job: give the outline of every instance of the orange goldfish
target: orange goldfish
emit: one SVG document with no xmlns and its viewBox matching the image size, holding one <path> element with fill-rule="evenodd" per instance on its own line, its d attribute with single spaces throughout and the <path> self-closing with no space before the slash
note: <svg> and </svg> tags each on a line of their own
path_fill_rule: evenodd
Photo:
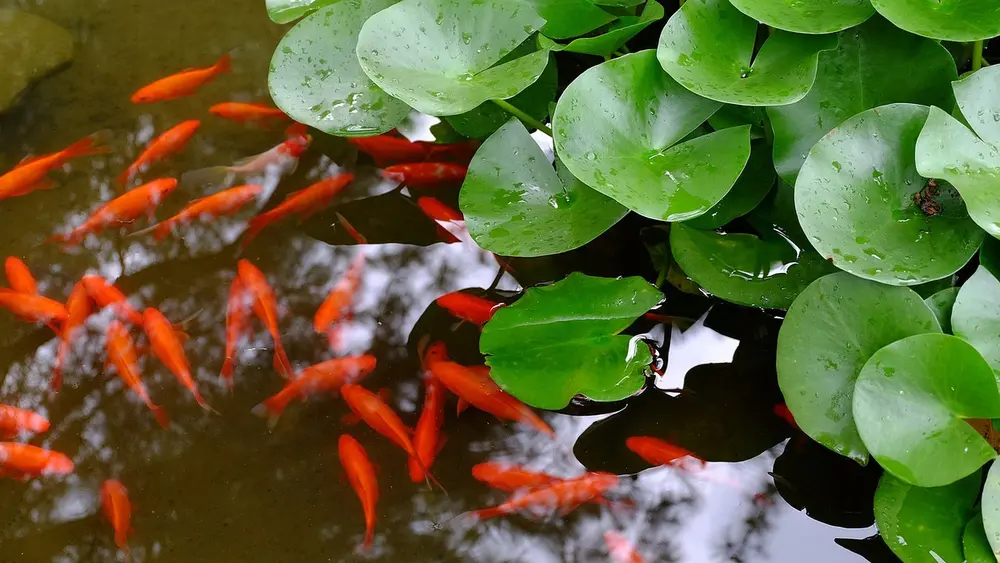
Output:
<svg viewBox="0 0 1000 563">
<path fill-rule="evenodd" d="M 260 185 L 244 185 L 227 189 L 206 197 L 195 199 L 176 215 L 160 223 L 152 228 L 156 240 L 160 241 L 166 238 L 177 226 L 189 223 L 195 220 L 213 218 L 229 215 L 237 212 L 245 205 L 257 198 L 265 189 Z"/>
<path fill-rule="evenodd" d="M 703 467 L 706 463 L 690 451 L 660 439 L 646 436 L 627 437 L 626 442 L 628 449 L 635 453 L 645 461 L 655 466 L 666 465 L 679 465 L 684 458 L 691 458 Z"/>
<path fill-rule="evenodd" d="M 58 333 L 57 323 L 64 321 L 68 315 L 66 308 L 63 304 L 42 296 L 18 292 L 8 288 L 0 288 L 0 307 L 8 310 L 15 314 L 19 319 L 29 322 L 45 323 Z"/>
<path fill-rule="evenodd" d="M 367 238 L 358 231 L 340 212 L 336 212 L 335 215 L 341 225 L 352 239 L 359 244 L 368 244 Z"/>
<path fill-rule="evenodd" d="M 521 495 L 517 495 L 499 506 L 475 511 L 469 514 L 481 520 L 510 514 L 524 510 L 543 516 L 558 511 L 561 515 L 573 511 L 582 504 L 593 501 L 618 484 L 618 477 L 614 474 L 599 472 L 591 472 L 577 478 L 562 480 L 543 486 Z"/>
<path fill-rule="evenodd" d="M 357 440 L 348 434 L 344 434 L 339 437 L 338 448 L 340 461 L 355 492 L 361 502 L 364 514 L 366 529 L 363 545 L 364 549 L 371 549 L 374 539 L 374 531 L 376 516 L 375 509 L 379 494 L 377 481 L 374 468 L 366 452 Z"/>
<path fill-rule="evenodd" d="M 193 94 L 201 87 L 220 75 L 229 72 L 231 68 L 231 56 L 226 53 L 215 65 L 206 68 L 185 70 L 158 80 L 140 89 L 132 96 L 131 101 L 136 104 L 157 102 L 175 99 Z"/>
<path fill-rule="evenodd" d="M 432 466 L 436 456 L 443 444 L 441 430 L 444 420 L 445 389 L 437 380 L 430 378 L 425 381 L 425 391 L 423 407 L 414 432 L 413 439 L 414 447 L 418 454 L 419 460 L 411 457 L 408 461 L 409 474 L 412 482 L 419 483 L 425 479 L 424 472 L 420 466 L 428 468 Z"/>
<path fill-rule="evenodd" d="M 59 345 L 51 385 L 53 390 L 58 391 L 62 384 L 62 367 L 68 354 L 71 350 L 74 336 L 84 324 L 92 312 L 92 301 L 82 280 L 75 284 L 66 302 L 67 317 L 62 326 Z"/>
<path fill-rule="evenodd" d="M 525 489 L 533 489 L 559 481 L 563 479 L 544 473 L 528 470 L 521 466 L 502 462 L 483 462 L 472 467 L 472 476 L 477 480 L 485 483 L 492 488 L 508 492 L 514 492 Z"/>
<path fill-rule="evenodd" d="M 105 516 L 111 524 L 114 531 L 116 545 L 128 555 L 130 551 L 126 537 L 131 531 L 131 517 L 132 509 L 127 490 L 119 480 L 105 480 L 101 487 L 101 501 Z"/>
<path fill-rule="evenodd" d="M 335 350 L 339 349 L 339 323 L 350 315 L 351 307 L 354 297 L 360 286 L 364 263 L 364 254 L 359 251 L 344 277 L 338 282 L 318 309 L 314 317 L 314 328 L 317 333 L 327 333 L 330 347 Z"/>
<path fill-rule="evenodd" d="M 124 186 L 137 174 L 144 168 L 182 150 L 195 134 L 201 125 L 200 120 L 187 120 L 175 126 L 151 141 L 147 147 L 139 156 L 117 179 L 119 185 Z"/>
<path fill-rule="evenodd" d="M 74 463 L 64 454 L 21 443 L 0 442 L 0 474 L 20 478 L 53 475 L 66 475 L 72 473 L 74 469 Z"/>
<path fill-rule="evenodd" d="M 214 105 L 209 108 L 209 112 L 214 115 L 240 123 L 260 122 L 271 120 L 289 121 L 290 119 L 286 114 L 279 109 L 260 104 L 232 102 L 225 102 Z"/>
<path fill-rule="evenodd" d="M 283 174 L 294 170 L 301 155 L 307 151 L 312 141 L 307 129 L 304 125 L 296 123 L 286 129 L 286 140 L 280 144 L 263 153 L 240 160 L 231 166 L 216 166 L 188 172 L 183 175 L 182 179 L 186 184 L 195 185 L 210 184 L 222 180 L 229 174 L 249 175 L 254 174 L 263 174 L 273 171 Z"/>
<path fill-rule="evenodd" d="M 274 367 L 285 379 L 291 379 L 293 375 L 293 370 L 281 341 L 278 323 L 277 299 L 273 289 L 262 272 L 246 259 L 241 259 L 238 263 L 238 274 L 241 279 L 241 284 L 251 295 L 252 310 L 265 326 L 273 338 L 275 345 Z"/>
<path fill-rule="evenodd" d="M 239 343 L 247 333 L 249 329 L 250 297 L 237 274 L 231 284 L 227 303 L 225 359 L 220 376 L 226 383 L 231 391 L 234 385 L 233 374 L 235 365 L 236 349 Z"/>
<path fill-rule="evenodd" d="M 128 303 L 127 298 L 119 289 L 100 276 L 89 274 L 82 277 L 81 281 L 87 293 L 99 309 L 111 306 L 116 317 L 133 325 L 142 325 L 142 316 Z"/>
<path fill-rule="evenodd" d="M 72 159 L 108 152 L 106 147 L 98 146 L 98 133 L 81 140 L 58 152 L 39 157 L 26 159 L 15 168 L 0 177 L 0 200 L 12 197 L 24 195 L 35 190 L 53 188 L 54 184 L 46 178 L 48 173 L 62 166 Z"/>
<path fill-rule="evenodd" d="M 467 167 L 460 164 L 425 162 L 421 163 L 402 164 L 390 166 L 383 170 L 383 176 L 388 179 L 403 183 L 410 187 L 419 188 L 433 187 L 442 184 L 451 184 L 464 181 L 467 173 Z"/>
<path fill-rule="evenodd" d="M 435 221 L 447 222 L 464 221 L 464 216 L 458 211 L 454 209 L 435 198 L 425 196 L 417 199 L 417 205 L 428 217 Z"/>
<path fill-rule="evenodd" d="M 206 410 L 215 411 L 207 403 L 199 392 L 181 343 L 170 321 L 157 309 L 148 306 L 143 312 L 143 326 L 150 343 L 152 352 L 177 378 L 192 394 L 199 405 Z"/>
<path fill-rule="evenodd" d="M 310 395 L 329 392 L 335 396 L 343 385 L 357 382 L 372 372 L 376 366 L 376 357 L 369 355 L 360 355 L 331 359 L 305 368 L 278 393 L 252 409 L 255 415 L 269 417 L 272 425 L 294 399 L 304 399 Z"/>
<path fill-rule="evenodd" d="M 245 247 L 266 227 L 296 214 L 306 218 L 329 204 L 354 178 L 353 174 L 341 174 L 331 178 L 327 178 L 304 189 L 289 194 L 282 203 L 274 208 L 251 219 L 241 245 Z"/>
<path fill-rule="evenodd" d="M 49 421 L 41 415 L 31 411 L 10 406 L 0 405 L 0 438 L 12 438 L 23 432 L 42 433 L 47 431 L 50 427 Z"/>
<path fill-rule="evenodd" d="M 349 138 L 348 142 L 356 147 L 361 151 L 372 156 L 377 165 L 381 166 L 388 163 L 421 161 L 426 159 L 428 155 L 427 143 L 419 142 L 412 142 L 403 137 L 387 134 L 369 137 Z"/>
<path fill-rule="evenodd" d="M 112 226 L 120 226 L 131 223 L 144 214 L 151 218 L 154 210 L 178 185 L 177 180 L 172 178 L 161 178 L 136 188 L 101 206 L 82 224 L 68 233 L 51 237 L 47 240 L 72 245 L 81 243 L 89 234 L 97 235 Z"/>
<path fill-rule="evenodd" d="M 128 388 L 134 392 L 150 410 L 161 427 L 165 428 L 169 427 L 169 418 L 164 408 L 154 403 L 141 379 L 137 356 L 133 341 L 126 327 L 119 320 L 114 320 L 107 326 L 106 335 L 107 363 L 114 366 L 119 376 Z"/>
<path fill-rule="evenodd" d="M 505 304 L 496 302 L 464 292 L 453 292 L 437 298 L 435 302 L 454 316 L 481 327 L 489 321 L 496 310 Z"/>
<path fill-rule="evenodd" d="M 17 258 L 11 256 L 6 259 L 4 265 L 5 272 L 8 284 L 12 290 L 24 293 L 33 294 L 38 294 L 37 282 L 24 262 Z"/>
<path fill-rule="evenodd" d="M 619 533 L 612 531 L 608 531 L 604 533 L 604 538 L 613 563 L 645 563 L 645 559 L 639 555 L 632 543 Z"/>
</svg>

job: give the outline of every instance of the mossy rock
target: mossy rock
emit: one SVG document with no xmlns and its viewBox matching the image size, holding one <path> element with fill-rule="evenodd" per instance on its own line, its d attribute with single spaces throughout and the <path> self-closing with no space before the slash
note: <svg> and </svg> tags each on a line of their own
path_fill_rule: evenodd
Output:
<svg viewBox="0 0 1000 563">
<path fill-rule="evenodd" d="M 0 9 L 0 61 L 4 61 L 0 65 L 0 114 L 17 102 L 24 91 L 37 81 L 71 61 L 73 54 L 73 38 L 67 30 L 43 18 L 17 10 Z"/>
</svg>

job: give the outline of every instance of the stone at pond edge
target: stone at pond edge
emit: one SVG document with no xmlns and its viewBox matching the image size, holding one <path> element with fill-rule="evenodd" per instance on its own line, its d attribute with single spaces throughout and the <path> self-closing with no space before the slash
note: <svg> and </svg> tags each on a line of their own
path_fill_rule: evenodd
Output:
<svg viewBox="0 0 1000 563">
<path fill-rule="evenodd" d="M 43 18 L 16 10 L 0 10 L 0 61 L 4 61 L 0 68 L 0 113 L 9 109 L 32 84 L 70 61 L 73 55 L 73 38 L 67 30 Z"/>
</svg>

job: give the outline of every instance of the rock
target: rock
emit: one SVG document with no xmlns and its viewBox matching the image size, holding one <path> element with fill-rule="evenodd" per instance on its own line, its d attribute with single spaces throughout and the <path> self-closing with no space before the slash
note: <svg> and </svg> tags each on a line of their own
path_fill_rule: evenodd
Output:
<svg viewBox="0 0 1000 563">
<path fill-rule="evenodd" d="M 73 54 L 73 38 L 67 30 L 43 18 L 17 10 L 0 9 L 0 92 L 0 113 L 4 112 L 17 101 L 23 92 L 35 82 L 71 61 Z"/>
</svg>

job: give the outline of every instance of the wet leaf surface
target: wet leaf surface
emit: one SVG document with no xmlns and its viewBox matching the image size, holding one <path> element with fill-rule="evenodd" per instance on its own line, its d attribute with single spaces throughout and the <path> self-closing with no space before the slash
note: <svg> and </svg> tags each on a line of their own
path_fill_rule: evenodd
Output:
<svg viewBox="0 0 1000 563">
<path fill-rule="evenodd" d="M 653 23 L 663 18 L 665 13 L 662 5 L 656 0 L 648 0 L 639 15 L 620 17 L 609 25 L 605 32 L 595 36 L 575 39 L 561 48 L 564 50 L 570 52 L 606 57 L 610 56 L 617 51 L 630 40 Z"/>
<path fill-rule="evenodd" d="M 925 299 L 925 302 L 934 314 L 944 333 L 952 334 L 952 325 L 951 320 L 953 308 L 957 297 L 959 293 L 959 288 L 951 287 L 937 292 Z"/>
<path fill-rule="evenodd" d="M 990 0 L 872 0 L 872 4 L 880 14 L 902 29 L 915 34 L 931 38 L 953 41 L 971 41 L 990 38 L 1000 34 L 1000 6 Z"/>
<path fill-rule="evenodd" d="M 781 0 L 733 0 L 732 4 L 746 15 L 764 24 L 785 31 L 808 34 L 823 34 L 837 32 L 860 24 L 873 15 L 875 11 L 869 0 L 817 0 L 806 3 L 792 3 Z"/>
<path fill-rule="evenodd" d="M 954 334 L 972 344 L 986 360 L 994 370 L 1000 372 L 1000 281 L 984 267 L 980 266 L 959 290 L 955 299 L 951 316 L 951 325 Z"/>
</svg>

